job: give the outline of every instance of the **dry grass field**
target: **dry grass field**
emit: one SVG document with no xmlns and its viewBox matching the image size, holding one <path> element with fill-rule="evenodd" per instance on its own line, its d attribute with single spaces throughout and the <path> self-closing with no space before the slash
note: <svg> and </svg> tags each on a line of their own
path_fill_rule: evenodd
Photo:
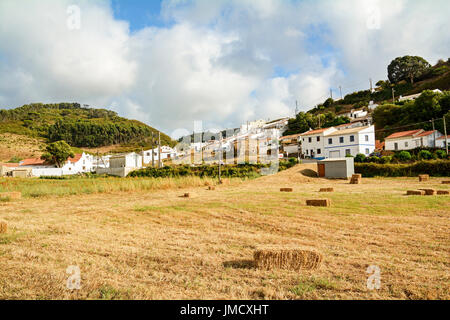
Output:
<svg viewBox="0 0 450 320">
<path fill-rule="evenodd" d="M 159 188 L 158 184 L 142 189 L 135 187 L 96 189 L 71 194 L 25 193 L 23 199 L 0 202 L 0 219 L 8 223 L 8 232 L 0 235 L 0 299 L 450 299 L 450 196 L 405 196 L 406 190 L 430 187 L 449 191 L 450 185 L 442 185 L 440 178 L 421 183 L 415 178 L 379 179 L 363 179 L 363 185 L 351 185 L 346 181 L 308 178 L 308 166 L 298 166 L 275 175 L 248 181 L 230 181 L 209 191 L 204 183 L 197 180 L 188 183 L 174 182 Z M 319 269 L 306 271 L 272 270 L 256 269 L 251 262 L 255 249 L 273 246 L 308 248 L 321 252 L 323 259 Z M 66 289 L 66 268 L 71 265 L 79 266 L 81 273 L 81 289 L 72 291 Z M 381 271 L 381 288 L 377 290 L 366 289 L 368 265 L 378 265 Z M 332 200 L 331 208 L 305 207 L 305 200 L 326 197 Z M 19 190 L 21 183 L 11 187 L 12 180 L 2 179 L 0 185 L 3 190 Z M 37 181 L 43 189 L 48 184 L 67 184 L 67 181 L 44 181 Z M 319 193 L 319 188 L 334 187 L 335 193 Z M 281 187 L 293 187 L 293 193 L 280 193 Z M 115 179 L 117 185 L 127 179 Z M 190 198 L 179 197 L 190 192 Z"/>
<path fill-rule="evenodd" d="M 32 138 L 26 136 L 9 133 L 2 133 L 0 136 L 0 162 L 4 162 L 8 161 L 15 156 L 21 158 L 36 157 L 40 157 L 42 153 L 41 149 L 43 148 L 44 143 L 42 139 Z"/>
</svg>

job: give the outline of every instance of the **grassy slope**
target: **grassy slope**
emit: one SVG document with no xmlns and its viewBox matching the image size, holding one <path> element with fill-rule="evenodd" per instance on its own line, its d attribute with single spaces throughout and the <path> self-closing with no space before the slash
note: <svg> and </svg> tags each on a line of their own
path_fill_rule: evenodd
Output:
<svg viewBox="0 0 450 320">
<path fill-rule="evenodd" d="M 157 135 L 157 130 L 142 123 L 136 120 L 131 120 L 120 117 L 109 118 L 101 113 L 98 118 L 92 118 L 87 110 L 83 109 L 54 109 L 42 107 L 38 111 L 32 110 L 28 113 L 21 115 L 18 119 L 5 121 L 0 122 L 0 133 L 3 137 L 7 134 L 22 135 L 21 139 L 24 140 L 31 138 L 42 140 L 42 135 L 46 131 L 41 129 L 47 126 L 52 125 L 59 120 L 87 120 L 100 123 L 104 121 L 108 121 L 112 119 L 115 123 L 134 124 L 148 128 Z M 99 148 L 91 148 L 92 150 L 87 149 L 85 150 L 95 152 L 99 149 L 105 149 L 109 152 L 125 152 L 142 150 L 140 148 L 150 148 L 150 142 L 139 139 L 139 141 L 121 144 Z M 162 133 L 161 138 L 163 145 L 174 145 L 175 143 L 170 137 Z M 5 152 L 8 148 L 7 143 L 3 143 L 0 138 L 0 154 Z M 28 150 L 23 150 L 25 154 L 35 154 L 36 145 L 32 145 Z M 108 112 L 107 110 L 95 109 L 101 111 Z M 19 110 L 24 107 L 14 109 Z M 27 120 L 32 122 L 27 124 Z"/>
<path fill-rule="evenodd" d="M 420 184 L 416 178 L 386 179 L 364 179 L 363 185 L 351 185 L 344 181 L 307 178 L 297 174 L 298 166 L 271 177 L 217 186 L 216 191 L 209 191 L 195 183 L 181 183 L 152 191 L 145 188 L 139 190 L 140 179 L 115 179 L 114 185 L 124 185 L 124 192 L 101 193 L 43 197 L 0 203 L 0 220 L 8 221 L 9 233 L 0 237 L 0 298 L 90 299 L 366 299 L 450 299 L 448 251 L 450 244 L 447 232 L 450 226 L 448 214 L 449 197 L 404 197 L 405 190 L 428 187 L 449 190 L 449 186 L 441 185 L 439 178 Z M 315 248 L 323 254 L 322 266 L 316 271 L 257 270 L 249 263 L 256 248 L 274 245 Z M 67 278 L 66 267 L 77 264 L 81 270 L 81 290 L 70 291 L 65 288 Z M 369 291 L 366 286 L 368 265 L 378 265 L 381 270 L 381 290 Z M 49 184 L 58 183 L 63 185 L 68 181 L 10 180 L 2 179 L 0 188 L 22 189 L 25 183 Z M 332 200 L 332 208 L 311 208 L 304 205 L 305 199 L 327 197 Z M 334 187 L 337 192 L 325 195 L 316 192 L 323 187 Z M 294 193 L 279 193 L 279 187 L 294 187 Z M 184 192 L 190 192 L 191 199 L 179 198 Z"/>
</svg>

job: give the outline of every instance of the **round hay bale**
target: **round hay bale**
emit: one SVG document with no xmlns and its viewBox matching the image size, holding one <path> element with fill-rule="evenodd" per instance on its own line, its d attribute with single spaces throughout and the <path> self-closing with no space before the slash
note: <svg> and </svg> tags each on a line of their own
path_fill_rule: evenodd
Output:
<svg viewBox="0 0 450 320">
<path fill-rule="evenodd" d="M 319 267 L 322 260 L 322 255 L 316 251 L 308 249 L 297 249 L 275 248 L 269 248 L 265 249 L 259 249 L 254 252 L 254 256 L 255 266 L 260 269 L 270 270 L 275 269 L 302 270 L 311 270 L 316 269 Z"/>
</svg>

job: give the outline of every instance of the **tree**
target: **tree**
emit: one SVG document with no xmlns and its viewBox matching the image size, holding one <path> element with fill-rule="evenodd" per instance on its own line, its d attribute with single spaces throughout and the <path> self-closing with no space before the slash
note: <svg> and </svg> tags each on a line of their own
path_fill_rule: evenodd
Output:
<svg viewBox="0 0 450 320">
<path fill-rule="evenodd" d="M 432 67 L 426 60 L 421 57 L 415 56 L 405 56 L 403 57 L 399 57 L 393 60 L 388 67 L 388 76 L 391 83 L 396 83 L 402 80 L 409 80 L 412 85 L 415 79 L 419 77 L 428 71 Z"/>
<path fill-rule="evenodd" d="M 41 159 L 46 161 L 52 163 L 56 164 L 59 168 L 66 162 L 69 157 L 73 157 L 75 156 L 73 151 L 69 145 L 64 141 L 58 141 L 48 145 L 46 148 L 46 152 L 41 156 Z"/>
</svg>

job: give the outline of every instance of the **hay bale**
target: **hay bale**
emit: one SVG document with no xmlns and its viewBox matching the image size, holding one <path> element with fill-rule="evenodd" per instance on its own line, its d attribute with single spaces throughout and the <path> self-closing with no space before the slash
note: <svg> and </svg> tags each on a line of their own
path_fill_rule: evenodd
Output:
<svg viewBox="0 0 450 320">
<path fill-rule="evenodd" d="M 437 193 L 437 195 L 450 195 L 450 191 L 446 190 L 438 190 Z"/>
<path fill-rule="evenodd" d="M 334 192 L 334 188 L 322 188 L 318 191 L 321 192 Z"/>
<path fill-rule="evenodd" d="M 280 192 L 293 192 L 293 188 L 280 188 Z"/>
<path fill-rule="evenodd" d="M 5 222 L 0 222 L 0 234 L 5 233 L 7 233 L 7 223 Z"/>
<path fill-rule="evenodd" d="M 352 175 L 352 177 L 350 181 L 350 184 L 361 184 L 362 182 L 362 174 L 356 174 Z"/>
<path fill-rule="evenodd" d="M 307 206 L 324 207 L 329 207 L 331 204 L 331 200 L 329 199 L 313 199 L 311 200 L 306 200 L 306 204 Z"/>
<path fill-rule="evenodd" d="M 442 181 L 442 184 L 450 184 L 450 181 Z"/>
<path fill-rule="evenodd" d="M 262 249 L 254 251 L 254 258 L 255 266 L 260 269 L 270 270 L 272 269 L 309 270 L 316 269 L 319 267 L 322 260 L 322 255 L 316 251 L 305 249 L 289 249 L 270 248 L 266 249 Z"/>
<path fill-rule="evenodd" d="M 422 182 L 429 181 L 430 177 L 428 174 L 422 174 L 424 175 L 419 175 L 419 182 Z"/>
<path fill-rule="evenodd" d="M 418 195 L 422 196 L 425 195 L 425 191 L 421 190 L 408 190 L 407 193 L 407 195 Z"/>
<path fill-rule="evenodd" d="M 209 185 L 208 190 L 212 190 L 210 191 L 215 190 L 215 186 L 210 186 Z"/>
<path fill-rule="evenodd" d="M 421 189 L 419 190 L 425 191 L 425 195 L 429 196 L 434 195 L 436 195 L 436 190 L 434 189 Z"/>
<path fill-rule="evenodd" d="M 20 192 L 6 192 L 4 193 L 0 193 L 0 198 L 5 199 L 9 198 L 10 199 L 21 199 L 22 195 L 22 193 Z"/>
</svg>

